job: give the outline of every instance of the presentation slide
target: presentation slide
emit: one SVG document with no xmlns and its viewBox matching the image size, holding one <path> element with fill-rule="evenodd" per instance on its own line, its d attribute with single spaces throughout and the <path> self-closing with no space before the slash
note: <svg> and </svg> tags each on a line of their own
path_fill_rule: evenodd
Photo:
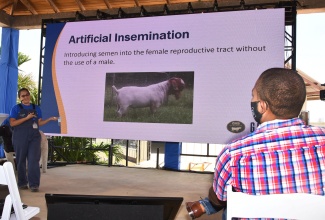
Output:
<svg viewBox="0 0 325 220">
<path fill-rule="evenodd" d="M 178 142 L 205 143 L 223 144 L 246 134 L 256 129 L 257 125 L 252 116 L 250 105 L 252 89 L 258 76 L 267 68 L 284 66 L 284 9 L 268 9 L 266 10 L 256 10 L 148 17 L 125 19 L 103 20 L 47 24 L 46 34 L 41 106 L 44 118 L 55 116 L 61 117 L 57 123 L 53 121 L 41 127 L 44 132 L 64 136 Z"/>
</svg>

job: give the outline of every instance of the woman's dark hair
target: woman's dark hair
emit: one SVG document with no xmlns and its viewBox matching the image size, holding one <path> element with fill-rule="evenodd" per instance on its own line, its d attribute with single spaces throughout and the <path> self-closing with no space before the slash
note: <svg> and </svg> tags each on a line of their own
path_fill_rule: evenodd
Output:
<svg viewBox="0 0 325 220">
<path fill-rule="evenodd" d="M 18 98 L 20 98 L 20 95 L 22 91 L 25 91 L 29 93 L 29 90 L 26 88 L 21 88 L 20 90 L 19 88 L 18 94 Z"/>
<path fill-rule="evenodd" d="M 285 119 L 297 117 L 300 113 L 304 103 L 306 99 L 306 89 L 304 81 L 302 77 L 295 71 L 289 69 L 279 68 L 272 68 L 263 72 L 258 79 L 255 85 L 258 97 L 262 100 L 266 101 L 270 109 L 274 115 L 281 119 Z"/>
</svg>

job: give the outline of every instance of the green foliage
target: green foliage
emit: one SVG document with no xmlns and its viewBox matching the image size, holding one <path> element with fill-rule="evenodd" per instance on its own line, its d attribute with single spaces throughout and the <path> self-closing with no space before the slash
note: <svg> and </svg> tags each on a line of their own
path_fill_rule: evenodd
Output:
<svg viewBox="0 0 325 220">
<path fill-rule="evenodd" d="M 112 152 L 113 156 L 115 159 L 115 164 L 118 164 L 123 158 L 124 160 L 123 150 L 122 152 L 122 147 L 119 145 L 113 145 L 112 148 Z M 96 147 L 99 148 L 109 147 L 110 146 L 106 144 L 106 145 L 101 142 L 101 144 Z M 104 152 L 108 159 L 109 155 L 109 151 L 108 150 Z"/>
<path fill-rule="evenodd" d="M 35 81 L 34 81 L 32 73 L 26 74 L 21 70 L 19 68 L 18 77 L 18 86 L 17 90 L 21 89 L 22 88 L 26 88 L 29 90 L 30 94 L 31 102 L 37 104 L 38 102 L 38 89 Z M 24 54 L 20 52 L 18 52 L 18 67 L 19 67 L 23 64 L 31 60 L 31 58 L 27 55 Z M 17 102 L 20 102 L 18 98 L 17 96 Z"/>
<path fill-rule="evenodd" d="M 109 154 L 109 150 L 110 144 L 104 144 L 102 141 L 100 144 L 92 143 L 92 138 L 64 137 L 57 136 L 53 137 L 53 145 L 57 147 L 61 147 L 55 149 L 59 152 L 54 152 L 54 161 L 61 161 L 68 160 L 68 162 L 84 162 L 88 163 L 89 162 L 95 164 L 101 163 L 100 160 L 99 153 L 104 153 L 108 159 Z M 123 159 L 123 155 L 121 147 L 119 145 L 115 145 L 112 149 L 113 154 L 116 163 Z"/>
<path fill-rule="evenodd" d="M 27 62 L 31 60 L 31 58 L 27 55 L 23 54 L 22 52 L 18 52 L 18 67 Z"/>
</svg>

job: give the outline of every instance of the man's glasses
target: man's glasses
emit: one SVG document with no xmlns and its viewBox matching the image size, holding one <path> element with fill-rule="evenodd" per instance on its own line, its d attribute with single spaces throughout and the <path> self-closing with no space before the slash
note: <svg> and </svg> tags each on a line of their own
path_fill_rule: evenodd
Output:
<svg viewBox="0 0 325 220">
<path fill-rule="evenodd" d="M 23 98 L 30 96 L 29 92 L 28 94 L 22 95 L 20 96 Z"/>
</svg>

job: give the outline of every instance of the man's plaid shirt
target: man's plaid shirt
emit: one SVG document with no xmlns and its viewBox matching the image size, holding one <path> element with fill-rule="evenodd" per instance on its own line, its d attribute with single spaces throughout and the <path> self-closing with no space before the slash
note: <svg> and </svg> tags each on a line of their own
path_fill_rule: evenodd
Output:
<svg viewBox="0 0 325 220">
<path fill-rule="evenodd" d="M 312 193 L 321 195 L 325 195 L 325 128 L 306 126 L 302 120 L 295 118 L 288 120 L 276 120 L 264 123 L 259 126 L 256 131 L 233 142 L 225 146 L 218 158 L 216 162 L 213 186 L 215 192 L 218 198 L 223 201 L 227 200 L 226 187 L 227 183 L 233 185 L 236 190 L 251 194 L 293 193 L 297 192 Z"/>
</svg>

